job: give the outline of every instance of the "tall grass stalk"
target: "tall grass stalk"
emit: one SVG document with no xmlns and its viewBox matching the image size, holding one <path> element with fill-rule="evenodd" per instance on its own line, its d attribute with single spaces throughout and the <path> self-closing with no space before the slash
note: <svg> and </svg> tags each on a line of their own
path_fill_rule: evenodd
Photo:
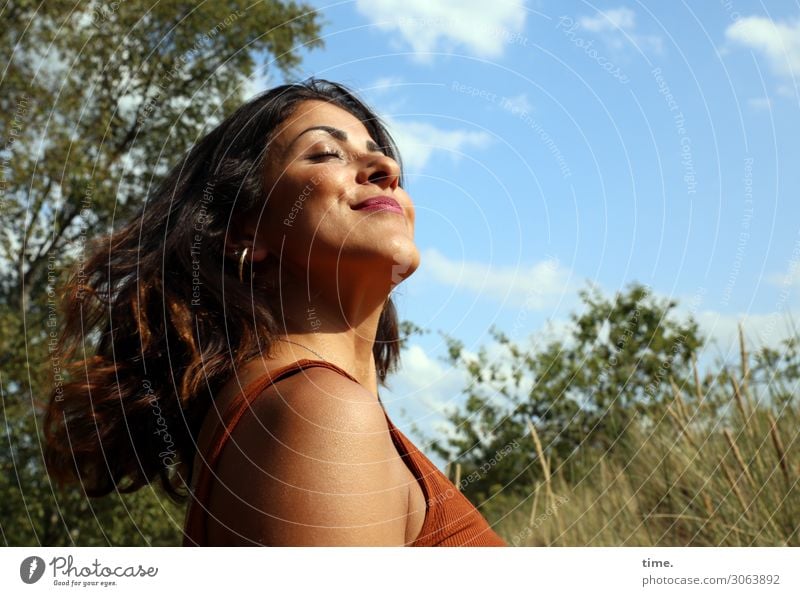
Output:
<svg viewBox="0 0 800 596">
<path fill-rule="evenodd" d="M 796 398 L 780 406 L 768 398 L 751 400 L 749 359 L 743 331 L 739 329 L 741 368 L 731 374 L 728 395 L 715 394 L 714 399 L 728 401 L 726 414 L 713 416 L 693 361 L 693 383 L 680 387 L 671 378 L 672 400 L 646 419 L 635 418 L 613 449 L 601 454 L 577 451 L 568 461 L 559 463 L 547 459 L 533 423 L 528 424 L 542 470 L 542 482 L 534 487 L 531 510 L 508 503 L 505 511 L 496 513 L 499 532 L 507 537 L 525 535 L 522 545 L 593 546 L 800 546 L 800 403 Z M 541 521 L 539 491 L 543 488 L 553 514 Z M 559 471 L 568 465 L 586 473 L 569 483 Z M 716 385 L 707 391 L 724 392 L 727 386 Z"/>
</svg>

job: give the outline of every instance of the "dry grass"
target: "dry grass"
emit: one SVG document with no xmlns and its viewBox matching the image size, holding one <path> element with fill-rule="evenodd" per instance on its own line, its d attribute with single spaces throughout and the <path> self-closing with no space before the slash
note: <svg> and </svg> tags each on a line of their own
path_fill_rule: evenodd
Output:
<svg viewBox="0 0 800 596">
<path fill-rule="evenodd" d="M 673 400 L 654 421 L 639 420 L 628 428 L 615 450 L 593 461 L 582 461 L 580 454 L 569 464 L 585 470 L 578 481 L 569 485 L 555 464 L 550 467 L 538 446 L 540 460 L 546 468 L 543 479 L 523 502 L 506 503 L 504 511 L 486 512 L 490 519 L 497 520 L 497 529 L 511 544 L 534 546 L 800 546 L 800 414 L 797 401 L 779 411 L 774 405 L 753 401 L 745 343 L 740 334 L 741 374 L 731 382 L 729 415 L 723 420 L 706 410 L 704 394 L 687 394 L 673 381 Z"/>
</svg>

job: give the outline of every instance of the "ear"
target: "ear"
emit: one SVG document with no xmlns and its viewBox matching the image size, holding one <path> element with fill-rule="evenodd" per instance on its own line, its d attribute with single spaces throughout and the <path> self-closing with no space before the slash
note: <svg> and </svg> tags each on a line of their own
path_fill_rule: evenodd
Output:
<svg viewBox="0 0 800 596">
<path fill-rule="evenodd" d="M 247 249 L 248 253 L 245 258 L 249 261 L 256 263 L 263 261 L 267 258 L 269 251 L 261 245 L 252 245 L 246 242 L 241 244 L 228 243 L 226 250 L 226 257 L 235 260 L 240 258 L 243 250 Z"/>
<path fill-rule="evenodd" d="M 251 248 L 251 253 L 250 260 L 255 263 L 260 262 L 266 259 L 269 253 L 269 252 L 263 244 L 255 243 Z"/>
<path fill-rule="evenodd" d="M 249 221 L 239 226 L 233 226 L 234 229 L 239 228 L 236 232 L 232 233 L 230 238 L 226 245 L 226 253 L 229 258 L 238 259 L 245 248 L 248 248 L 247 260 L 255 263 L 265 260 L 270 253 L 264 241 L 258 237 L 255 223 Z"/>
</svg>

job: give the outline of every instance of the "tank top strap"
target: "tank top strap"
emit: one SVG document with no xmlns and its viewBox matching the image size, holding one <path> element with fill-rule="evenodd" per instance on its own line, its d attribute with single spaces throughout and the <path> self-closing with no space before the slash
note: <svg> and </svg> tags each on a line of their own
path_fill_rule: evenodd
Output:
<svg viewBox="0 0 800 596">
<path fill-rule="evenodd" d="M 214 421 L 215 426 L 214 431 L 206 435 L 206 440 L 198 441 L 196 457 L 202 458 L 197 470 L 197 477 L 193 480 L 194 490 L 189 490 L 192 498 L 187 511 L 184 545 L 189 547 L 205 540 L 205 528 L 204 519 L 207 512 L 207 500 L 209 495 L 211 478 L 216 462 L 237 424 L 256 398 L 267 388 L 277 382 L 307 368 L 320 367 L 331 369 L 358 383 L 354 377 L 339 366 L 323 360 L 303 359 L 269 371 L 245 385 L 238 396 L 223 411 L 218 419 Z"/>
<path fill-rule="evenodd" d="M 356 379 L 346 371 L 340 367 L 334 364 L 324 360 L 310 359 L 302 359 L 279 368 L 272 370 L 248 383 L 243 389 L 242 392 L 246 400 L 250 401 L 270 385 L 275 382 L 283 378 L 306 368 L 317 367 L 329 368 L 358 383 Z"/>
</svg>

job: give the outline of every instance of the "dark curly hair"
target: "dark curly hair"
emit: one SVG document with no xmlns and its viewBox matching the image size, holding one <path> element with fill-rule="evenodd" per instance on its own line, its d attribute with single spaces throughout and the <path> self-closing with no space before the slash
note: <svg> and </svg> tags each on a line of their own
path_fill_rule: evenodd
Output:
<svg viewBox="0 0 800 596">
<path fill-rule="evenodd" d="M 247 359 L 268 351 L 281 327 L 271 295 L 259 293 L 256 300 L 249 284 L 239 283 L 236 263 L 224 257 L 228 228 L 236 218 L 262 206 L 268 197 L 261 181 L 269 140 L 302 100 L 319 100 L 333 103 L 357 117 L 386 154 L 400 162 L 397 147 L 380 119 L 345 85 L 314 78 L 275 87 L 248 101 L 198 142 L 177 163 L 126 226 L 98 240 L 80 270 L 73 273 L 62 294 L 65 317 L 58 348 L 63 362 L 68 362 L 68 381 L 53 389 L 44 418 L 45 460 L 49 474 L 60 484 L 81 480 L 88 496 L 99 497 L 114 491 L 133 492 L 157 479 L 170 498 L 179 503 L 186 502 L 199 430 L 216 392 Z M 380 384 L 399 361 L 399 327 L 395 306 L 389 298 L 381 314 L 373 352 Z"/>
</svg>

